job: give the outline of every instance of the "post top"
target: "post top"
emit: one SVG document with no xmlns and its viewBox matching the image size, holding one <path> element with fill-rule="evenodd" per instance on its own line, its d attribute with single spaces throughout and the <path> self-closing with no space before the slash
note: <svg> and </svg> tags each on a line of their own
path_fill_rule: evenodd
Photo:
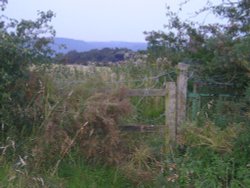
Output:
<svg viewBox="0 0 250 188">
<path fill-rule="evenodd" d="M 178 63 L 178 68 L 179 70 L 184 71 L 188 70 L 189 65 L 184 63 Z"/>
</svg>

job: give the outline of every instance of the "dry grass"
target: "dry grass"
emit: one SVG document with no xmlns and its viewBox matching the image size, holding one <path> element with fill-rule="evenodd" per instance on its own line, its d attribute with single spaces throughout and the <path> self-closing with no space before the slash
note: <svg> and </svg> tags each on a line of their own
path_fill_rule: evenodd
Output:
<svg viewBox="0 0 250 188">
<path fill-rule="evenodd" d="M 86 130 L 80 141 L 82 150 L 85 156 L 89 159 L 100 159 L 105 162 L 109 164 L 119 164 L 124 156 L 122 146 L 121 148 L 122 143 L 118 126 L 120 118 L 128 115 L 131 111 L 131 106 L 129 102 L 125 97 L 125 90 L 121 90 L 116 93 L 111 94 L 103 93 L 97 93 L 88 99 L 85 104 L 85 110 L 83 114 L 84 119 L 90 123 Z"/>
<path fill-rule="evenodd" d="M 218 127 L 217 127 L 211 122 L 207 121 L 205 126 L 203 127 L 199 127 L 191 125 L 183 129 L 178 139 L 178 144 L 183 145 L 194 147 L 204 146 L 209 147 L 214 150 L 223 153 L 231 152 L 233 147 L 233 143 L 234 141 L 242 130 L 242 127 L 238 125 L 232 125 L 222 130 Z"/>
<path fill-rule="evenodd" d="M 133 183 L 134 181 L 135 186 L 139 186 L 141 184 L 153 182 L 154 179 L 161 169 L 161 162 L 157 161 L 150 147 L 146 145 L 143 144 L 138 147 L 136 147 L 130 156 L 127 162 L 123 164 L 121 168 L 127 178 L 128 177 Z"/>
<path fill-rule="evenodd" d="M 92 65 L 88 66 L 80 65 L 54 65 L 50 68 L 50 73 L 51 71 L 52 75 L 56 75 L 58 73 L 64 73 L 67 77 L 71 75 L 71 77 L 80 77 L 80 78 L 85 80 L 90 76 L 96 77 L 98 76 L 103 81 L 109 81 L 111 80 L 114 73 L 110 67 L 101 67 Z"/>
</svg>

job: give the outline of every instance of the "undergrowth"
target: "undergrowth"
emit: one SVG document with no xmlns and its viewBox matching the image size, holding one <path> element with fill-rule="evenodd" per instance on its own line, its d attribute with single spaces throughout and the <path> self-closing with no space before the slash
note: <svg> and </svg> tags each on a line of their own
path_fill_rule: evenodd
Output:
<svg viewBox="0 0 250 188">
<path fill-rule="evenodd" d="M 228 108 L 225 115 L 231 115 L 240 109 L 241 121 L 226 121 L 222 124 L 218 121 L 219 113 L 203 117 L 203 120 L 186 124 L 179 134 L 176 147 L 166 146 L 167 133 L 163 132 L 153 134 L 149 133 L 122 133 L 118 127 L 125 122 L 136 120 L 149 122 L 146 118 L 150 120 L 156 119 L 150 123 L 161 123 L 166 116 L 161 115 L 163 101 L 159 99 L 152 100 L 136 99 L 129 100 L 125 95 L 126 89 L 100 92 L 96 89 L 108 87 L 106 83 L 89 76 L 80 78 L 85 81 L 64 86 L 66 78 L 63 74 L 59 77 L 65 80 L 61 82 L 50 73 L 45 71 L 42 75 L 34 71 L 30 76 L 23 98 L 30 99 L 28 103 L 23 105 L 23 108 L 18 109 L 18 129 L 11 127 L 2 127 L 0 147 L 0 187 L 117 187 L 231 187 L 247 187 L 250 183 L 250 169 L 249 108 L 249 94 L 247 89 L 245 99 L 236 104 L 237 108 Z M 79 74 L 78 78 L 83 75 Z"/>
</svg>

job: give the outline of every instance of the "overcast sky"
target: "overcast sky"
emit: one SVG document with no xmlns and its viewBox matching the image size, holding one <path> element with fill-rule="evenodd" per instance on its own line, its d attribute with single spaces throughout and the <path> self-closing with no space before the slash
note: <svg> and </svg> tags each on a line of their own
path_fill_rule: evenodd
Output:
<svg viewBox="0 0 250 188">
<path fill-rule="evenodd" d="M 56 37 L 62 37 L 85 40 L 86 41 L 132 41 L 143 42 L 145 37 L 142 31 L 160 30 L 164 29 L 163 25 L 167 23 L 166 10 L 166 4 L 176 9 L 182 0 L 69 0 L 9 0 L 9 4 L 8 4 L 4 14 L 11 18 L 22 19 L 36 19 L 37 11 L 39 10 L 43 11 L 52 10 L 56 15 L 52 23 L 57 33 Z M 197 10 L 205 4 L 206 0 L 191 0 L 187 7 L 183 17 L 191 17 L 195 10 Z M 210 19 L 207 16 L 206 19 Z"/>
</svg>

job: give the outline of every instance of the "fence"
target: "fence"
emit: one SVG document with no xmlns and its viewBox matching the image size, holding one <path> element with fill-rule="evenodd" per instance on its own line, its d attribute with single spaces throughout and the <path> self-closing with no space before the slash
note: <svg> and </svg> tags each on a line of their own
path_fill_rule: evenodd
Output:
<svg viewBox="0 0 250 188">
<path fill-rule="evenodd" d="M 165 118 L 165 123 L 164 127 L 168 129 L 169 135 L 169 139 L 170 143 L 175 143 L 177 137 L 178 131 L 184 123 L 188 118 L 191 120 L 195 120 L 202 107 L 202 99 L 206 98 L 207 99 L 211 98 L 213 101 L 216 97 L 220 99 L 225 98 L 232 97 L 232 95 L 229 95 L 227 90 L 224 94 L 219 91 L 218 93 L 213 92 L 211 93 L 199 91 L 199 85 L 203 85 L 195 81 L 193 87 L 193 92 L 188 92 L 188 65 L 183 63 L 179 63 L 177 67 L 177 71 L 178 73 L 176 81 L 167 82 L 165 88 L 161 89 L 129 89 L 126 94 L 129 97 L 137 96 L 142 97 L 164 97 L 165 105 L 164 103 L 165 111 L 164 110 Z M 128 129 L 144 131 L 150 130 L 159 129 L 159 126 L 142 125 L 144 126 L 134 126 L 120 127 L 123 129 L 130 128 Z M 222 87 L 228 86 L 228 84 L 218 84 Z M 121 81 L 118 83 L 122 83 L 126 81 Z M 159 77 L 152 77 L 153 79 Z M 188 99 L 189 101 L 189 107 L 188 104 Z"/>
<path fill-rule="evenodd" d="M 237 98 L 237 95 L 232 91 L 234 91 L 233 86 L 232 84 L 220 83 L 213 83 L 207 82 L 197 81 L 193 83 L 193 91 L 188 93 L 188 118 L 192 121 L 196 120 L 198 116 L 198 115 L 204 108 L 208 108 L 212 105 L 217 101 L 223 101 L 234 100 L 234 102 Z"/>
<path fill-rule="evenodd" d="M 175 143 L 176 141 L 177 134 L 178 128 L 182 125 L 186 118 L 186 109 L 187 91 L 188 69 L 188 65 L 183 63 L 179 63 L 177 67 L 178 67 L 178 73 L 177 81 L 175 82 L 167 82 L 165 88 L 163 89 L 129 89 L 126 94 L 129 97 L 135 96 L 152 97 L 165 97 L 165 127 L 168 127 L 169 131 L 169 140 L 171 143 Z M 149 126 L 144 126 L 143 129 L 147 130 L 153 128 Z"/>
<path fill-rule="evenodd" d="M 176 73 L 176 70 L 172 70 L 168 72 L 161 72 L 160 74 L 154 75 L 150 77 L 132 77 L 126 80 L 126 75 L 116 75 L 116 73 L 111 70 L 105 73 L 111 77 L 104 79 L 104 88 L 111 88 L 115 87 L 118 88 L 125 85 L 129 88 L 134 86 L 138 88 L 144 87 L 148 87 L 148 89 L 129 89 L 127 92 L 127 96 L 131 97 L 134 96 L 138 96 L 142 98 L 147 97 L 164 97 L 164 112 L 161 117 L 165 116 L 164 127 L 168 129 L 171 142 L 175 142 L 178 130 L 183 123 L 186 119 L 195 120 L 198 114 L 202 109 L 206 105 L 211 101 L 217 98 L 222 99 L 233 97 L 227 94 L 233 92 L 227 91 L 223 93 L 219 92 L 217 87 L 228 86 L 231 84 L 220 83 L 216 83 L 215 92 L 210 88 L 206 91 L 200 91 L 201 86 L 208 83 L 197 82 L 196 80 L 193 86 L 193 92 L 187 92 L 188 88 L 188 65 L 183 63 L 179 63 L 177 67 L 177 77 L 171 77 L 170 73 Z M 76 84 L 88 83 L 88 81 L 84 79 L 80 79 L 69 81 L 67 77 L 63 83 L 61 79 L 56 80 L 62 85 L 62 89 L 69 86 Z M 150 126 L 145 125 L 141 126 L 120 127 L 124 129 L 130 128 L 128 129 L 138 130 L 149 131 L 160 128 L 160 126 Z M 98 71 L 92 67 L 94 71 L 89 74 L 86 74 L 87 78 L 92 76 L 96 77 Z M 163 85 L 161 84 L 167 80 L 171 80 L 171 82 L 167 82 L 163 89 L 150 89 L 161 86 Z M 98 86 L 91 89 L 92 91 L 100 90 L 99 84 Z M 135 85 L 139 82 L 139 86 Z M 79 75 L 83 75 L 80 72 Z M 99 80 L 102 80 L 101 76 Z"/>
</svg>

